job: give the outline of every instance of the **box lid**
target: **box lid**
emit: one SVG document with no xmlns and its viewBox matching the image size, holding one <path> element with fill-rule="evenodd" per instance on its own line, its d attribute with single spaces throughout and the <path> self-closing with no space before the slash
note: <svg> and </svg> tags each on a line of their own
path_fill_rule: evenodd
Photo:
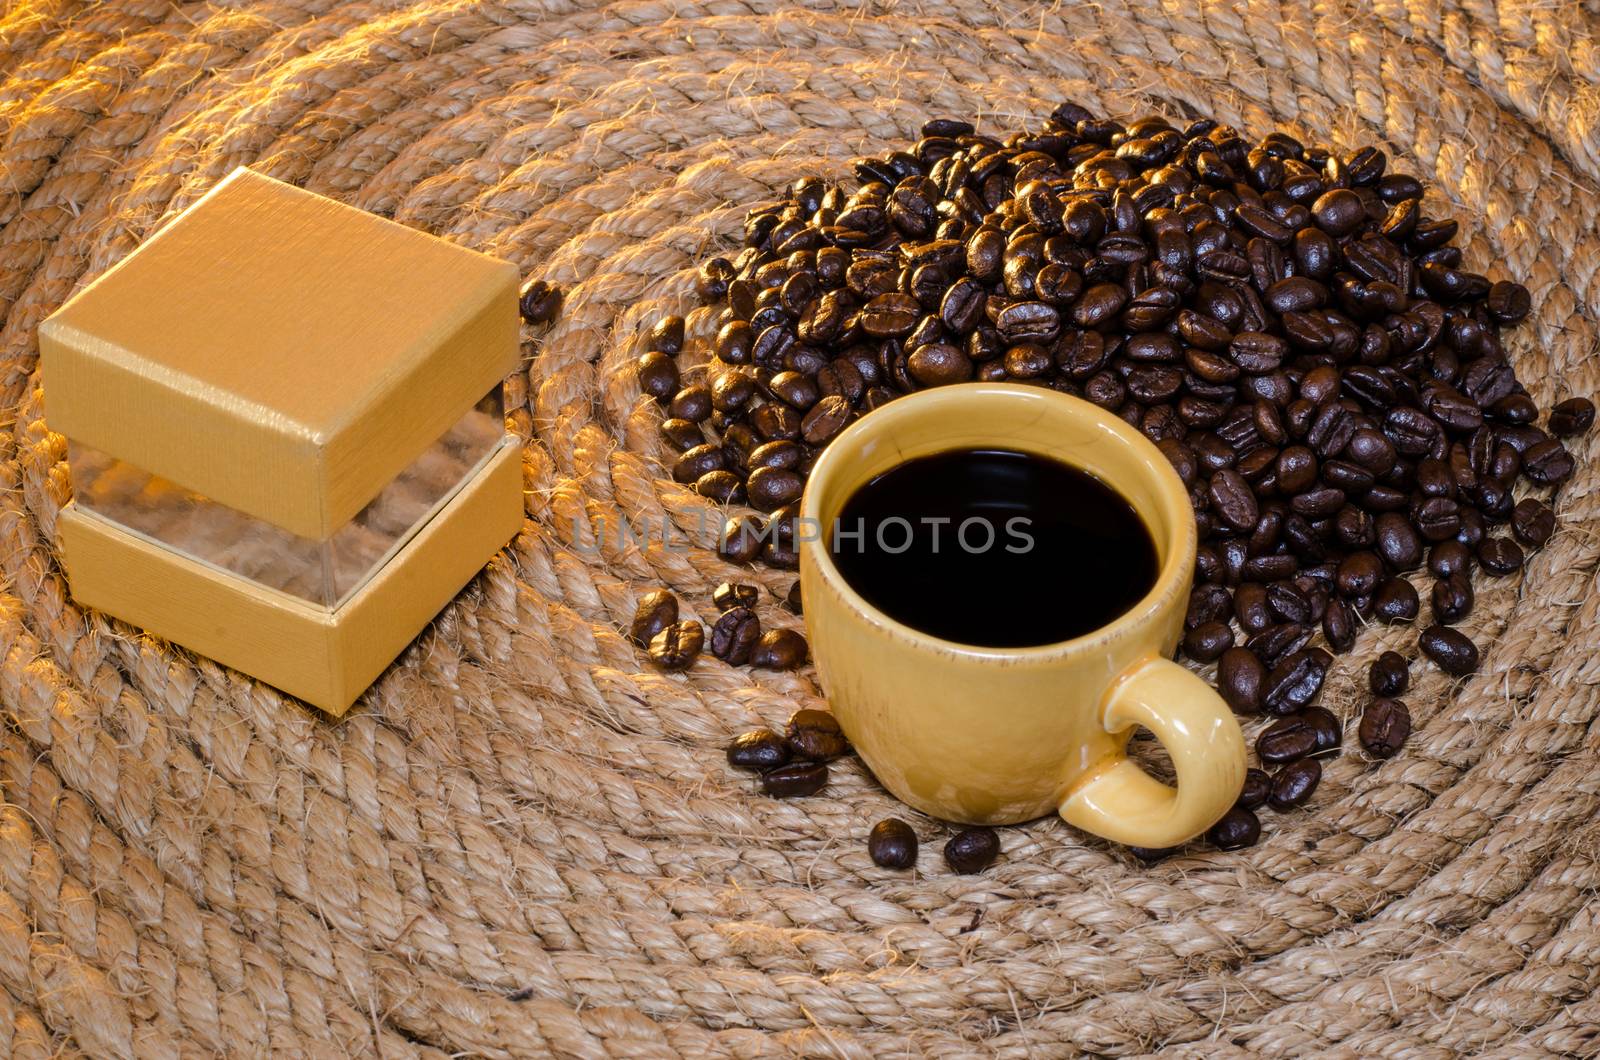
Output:
<svg viewBox="0 0 1600 1060">
<path fill-rule="evenodd" d="M 203 495 L 306 537 L 323 538 L 338 529 L 517 365 L 517 267 L 240 167 L 40 326 L 47 420 L 52 429 Z"/>
</svg>

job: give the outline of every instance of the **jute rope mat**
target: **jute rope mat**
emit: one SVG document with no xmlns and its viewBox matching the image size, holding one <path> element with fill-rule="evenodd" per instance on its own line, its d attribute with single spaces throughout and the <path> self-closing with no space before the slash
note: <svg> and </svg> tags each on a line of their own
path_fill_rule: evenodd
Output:
<svg viewBox="0 0 1600 1060">
<path fill-rule="evenodd" d="M 989 129 L 1040 117 L 1065 97 L 1117 115 L 1158 107 L 1348 144 L 1375 138 L 1455 201 L 1472 267 L 1529 283 L 1536 312 L 1512 339 L 1519 373 L 1539 399 L 1597 392 L 1597 59 L 1594 5 L 1473 1 L 986 5 L 973 0 L 804 9 L 755 2 L 249 3 L 231 8 L 141 0 L 99 5 L 15 0 L 0 22 L 0 342 L 6 428 L 0 453 L 0 701 L 0 1055 L 613 1055 L 1127 1054 L 1525 1057 L 1600 1053 L 1600 803 L 1594 445 L 1563 494 L 1561 531 L 1519 578 L 1483 582 L 1471 632 L 1488 651 L 1480 674 L 1453 687 L 1428 665 L 1408 698 L 1420 728 L 1401 757 L 1373 767 L 1355 750 L 1336 761 L 1309 811 L 1273 819 L 1259 848 L 1179 857 L 1148 868 L 1051 820 L 1004 832 L 1003 860 L 983 877 L 890 875 L 871 867 L 861 837 L 895 807 L 854 762 L 839 769 L 829 797 L 786 803 L 759 798 L 719 760 L 730 735 L 820 701 L 810 678 L 728 669 L 707 656 L 686 677 L 654 673 L 619 635 L 638 592 L 665 583 L 698 608 L 731 570 L 707 548 L 706 503 L 661 476 L 654 417 L 629 374 L 639 326 L 690 306 L 692 264 L 736 231 L 743 209 L 801 173 L 839 173 L 850 155 L 905 142 L 930 114 L 978 115 Z M 528 368 L 508 386 L 525 446 L 526 528 L 341 725 L 328 725 L 267 688 L 71 605 L 51 549 L 54 518 L 68 495 L 60 442 L 42 430 L 35 326 L 64 299 L 239 163 L 519 262 L 572 291 L 556 325 L 527 339 Z M 1336 710 L 1354 700 L 1356 671 L 1382 647 L 1413 647 L 1415 631 L 1369 629 L 1324 693 Z M 621 522 L 670 522 L 701 547 L 644 551 L 618 542 Z"/>
</svg>

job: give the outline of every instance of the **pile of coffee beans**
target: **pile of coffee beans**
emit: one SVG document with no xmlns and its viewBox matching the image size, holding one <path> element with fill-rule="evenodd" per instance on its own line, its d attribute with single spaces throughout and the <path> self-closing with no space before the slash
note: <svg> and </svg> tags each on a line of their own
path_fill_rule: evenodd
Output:
<svg viewBox="0 0 1600 1060">
<path fill-rule="evenodd" d="M 1499 334 L 1531 311 L 1526 288 L 1464 269 L 1455 219 L 1429 213 L 1419 179 L 1389 170 L 1384 151 L 1370 145 L 1345 154 L 1277 132 L 1255 141 L 1209 119 L 1180 126 L 1156 115 L 1123 124 L 1064 103 L 1040 129 L 991 137 L 964 120 L 934 119 L 910 149 L 855 161 L 853 181 L 798 180 L 782 201 L 749 213 L 742 252 L 701 265 L 697 291 L 719 313 L 710 362 L 680 375 L 683 320 L 658 322 L 637 368 L 642 389 L 662 404 L 675 479 L 720 502 L 751 507 L 729 517 L 719 548 L 725 559 L 794 568 L 793 516 L 816 454 L 855 418 L 910 391 L 971 380 L 1018 380 L 1080 396 L 1120 416 L 1158 444 L 1188 488 L 1202 539 L 1182 650 L 1199 663 L 1216 663 L 1219 691 L 1238 712 L 1273 714 L 1259 771 L 1210 839 L 1227 849 L 1253 844 L 1260 832 L 1256 809 L 1302 806 L 1321 780 L 1320 758 L 1340 749 L 1340 721 L 1314 705 L 1334 654 L 1350 651 L 1361 624 L 1425 622 L 1416 649 L 1449 676 L 1477 669 L 1479 648 L 1456 628 L 1474 608 L 1473 570 L 1506 577 L 1555 532 L 1550 496 L 1575 470 L 1561 439 L 1590 429 L 1595 407 L 1586 397 L 1561 401 L 1545 420 L 1513 372 Z M 1411 726 L 1402 691 L 1407 660 L 1377 662 L 1358 737 L 1374 758 L 1396 754 Z M 1425 565 L 1435 582 L 1421 595 L 1407 576 Z"/>
</svg>

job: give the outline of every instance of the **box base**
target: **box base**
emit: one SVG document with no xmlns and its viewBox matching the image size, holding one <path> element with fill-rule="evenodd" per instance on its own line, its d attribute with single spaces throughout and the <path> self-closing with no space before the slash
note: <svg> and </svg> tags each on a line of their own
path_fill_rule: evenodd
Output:
<svg viewBox="0 0 1600 1060">
<path fill-rule="evenodd" d="M 321 608 L 153 544 L 96 515 L 68 505 L 58 517 L 58 533 L 73 598 L 250 675 L 337 716 L 343 712 L 520 527 L 523 513 L 519 447 L 509 442 L 384 567 L 338 609 Z"/>
</svg>

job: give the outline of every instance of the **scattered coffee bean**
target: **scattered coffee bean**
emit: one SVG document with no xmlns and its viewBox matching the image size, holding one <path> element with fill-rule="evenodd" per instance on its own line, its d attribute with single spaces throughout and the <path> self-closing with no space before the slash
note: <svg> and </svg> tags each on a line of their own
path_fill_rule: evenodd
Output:
<svg viewBox="0 0 1600 1060">
<path fill-rule="evenodd" d="M 639 599 L 629 630 L 629 639 L 639 648 L 648 648 L 657 634 L 678 620 L 679 606 L 676 597 L 668 590 L 655 590 L 645 594 Z"/>
<path fill-rule="evenodd" d="M 1434 624 L 1423 631 L 1418 641 L 1421 651 L 1446 673 L 1458 677 L 1474 673 L 1479 666 L 1479 653 L 1475 644 L 1465 635 L 1450 627 Z"/>
<path fill-rule="evenodd" d="M 530 325 L 546 323 L 557 315 L 563 299 L 562 290 L 543 280 L 534 280 L 529 282 L 522 288 L 519 298 L 519 311 L 523 320 Z"/>
<path fill-rule="evenodd" d="M 1405 692 L 1409 684 L 1409 670 L 1407 660 L 1397 652 L 1385 651 L 1371 664 L 1369 671 L 1369 687 L 1374 694 L 1383 697 L 1393 697 Z"/>
<path fill-rule="evenodd" d="M 1152 864 L 1162 860 L 1176 852 L 1180 848 L 1148 848 L 1133 846 L 1128 846 L 1125 850 L 1145 864 Z"/>
<path fill-rule="evenodd" d="M 1258 756 L 1265 763 L 1278 764 L 1297 760 L 1312 754 L 1317 750 L 1318 735 L 1314 726 L 1302 716 L 1296 715 L 1281 719 L 1264 729 L 1257 739 L 1256 748 Z"/>
<path fill-rule="evenodd" d="M 678 391 L 679 381 L 677 366 L 670 356 L 660 351 L 651 351 L 641 356 L 637 363 L 638 381 L 643 392 L 661 401 L 667 401 Z"/>
<path fill-rule="evenodd" d="M 1416 589 L 1405 578 L 1391 578 L 1381 584 L 1373 594 L 1373 613 L 1380 621 L 1389 624 L 1409 623 L 1418 616 L 1420 603 Z"/>
<path fill-rule="evenodd" d="M 1255 810 L 1265 804 L 1270 793 L 1271 779 L 1265 771 L 1253 767 L 1246 770 L 1245 778 L 1236 805 L 1248 810 Z"/>
<path fill-rule="evenodd" d="M 649 645 L 649 656 L 655 664 L 666 670 L 682 670 L 690 666 L 702 650 L 704 634 L 700 622 L 690 620 L 674 623 L 664 628 L 653 637 Z"/>
<path fill-rule="evenodd" d="M 722 613 L 712 625 L 709 645 L 711 653 L 717 658 L 732 665 L 743 665 L 749 662 L 754 648 L 761 634 L 761 624 L 754 611 L 744 606 L 736 606 Z"/>
<path fill-rule="evenodd" d="M 786 736 L 790 746 L 797 754 L 810 759 L 822 761 L 830 760 L 848 752 L 849 744 L 832 713 L 825 711 L 807 708 L 798 710 L 789 719 L 786 729 Z"/>
<path fill-rule="evenodd" d="M 1525 498 L 1514 507 L 1511 519 L 1513 531 L 1518 540 L 1533 548 L 1542 547 L 1554 533 L 1556 524 L 1554 513 L 1550 506 L 1533 498 Z"/>
<path fill-rule="evenodd" d="M 875 824 L 869 833 L 868 844 L 869 854 L 874 864 L 882 868 L 902 870 L 913 867 L 917 858 L 918 841 L 915 833 L 909 824 L 897 818 L 889 818 Z"/>
<path fill-rule="evenodd" d="M 801 583 L 798 579 L 792 583 L 785 597 L 785 606 L 792 614 L 803 615 L 803 608 L 801 592 Z"/>
<path fill-rule="evenodd" d="M 1304 804 L 1311 797 L 1321 780 L 1322 767 L 1315 758 L 1305 758 L 1286 765 L 1274 776 L 1268 803 L 1276 810 L 1281 811 Z"/>
<path fill-rule="evenodd" d="M 1475 601 L 1470 579 L 1464 572 L 1456 572 L 1448 577 L 1436 581 L 1431 592 L 1432 615 L 1436 624 L 1451 625 L 1462 620 L 1470 613 Z"/>
<path fill-rule="evenodd" d="M 1249 809 L 1235 805 L 1207 832 L 1207 840 L 1220 850 L 1229 851 L 1241 849 L 1254 845 L 1260 837 L 1260 823 L 1256 814 Z"/>
<path fill-rule="evenodd" d="M 758 586 L 741 583 L 722 582 L 713 590 L 713 602 L 720 612 L 726 612 L 735 608 L 754 608 L 759 600 Z"/>
<path fill-rule="evenodd" d="M 1253 714 L 1261 711 L 1264 687 L 1267 682 L 1268 672 L 1258 656 L 1247 648 L 1233 647 L 1223 652 L 1218 661 L 1217 686 L 1222 697 L 1234 711 L 1245 714 Z"/>
<path fill-rule="evenodd" d="M 1315 697 L 1320 690 L 1332 659 L 1328 653 L 1319 648 L 1311 648 L 1295 652 L 1279 663 L 1268 676 L 1263 697 L 1264 708 L 1270 713 L 1280 715 L 1292 714 L 1304 709 Z"/>
<path fill-rule="evenodd" d="M 1521 568 L 1524 558 L 1523 550 L 1513 541 L 1504 537 L 1492 537 L 1485 539 L 1479 547 L 1477 553 L 1478 562 L 1485 572 L 1496 577 L 1502 577 L 1514 573 Z"/>
<path fill-rule="evenodd" d="M 1183 645 L 1186 654 L 1197 661 L 1204 663 L 1213 661 L 1234 645 L 1234 636 L 1231 626 L 1222 621 L 1213 621 L 1199 626 L 1189 632 L 1184 638 Z"/>
<path fill-rule="evenodd" d="M 770 729 L 760 729 L 741 734 L 727 748 L 727 761 L 735 768 L 757 772 L 765 772 L 787 764 L 792 756 L 791 749 L 783 737 Z"/>
<path fill-rule="evenodd" d="M 999 853 L 1000 845 L 997 833 L 993 828 L 979 826 L 963 829 L 948 841 L 944 848 L 944 857 L 950 869 L 961 874 L 971 874 L 981 872 L 994 862 Z"/>
<path fill-rule="evenodd" d="M 1363 713 L 1359 726 L 1358 735 L 1361 745 L 1368 753 L 1377 758 L 1390 758 L 1399 751 L 1409 736 L 1411 729 L 1411 720 L 1408 709 L 1403 702 L 1392 698 L 1378 698 L 1368 705 Z"/>
<path fill-rule="evenodd" d="M 1437 543 L 1430 551 L 1428 565 L 1431 572 L 1438 578 L 1447 578 L 1453 574 L 1460 573 L 1465 575 L 1470 573 L 1471 554 L 1466 545 L 1456 540 Z"/>
<path fill-rule="evenodd" d="M 1337 717 L 1324 707 L 1315 706 L 1307 709 L 1302 716 L 1315 733 L 1316 744 L 1312 754 L 1321 755 L 1338 750 L 1342 744 L 1343 728 Z"/>
<path fill-rule="evenodd" d="M 816 794 L 826 786 L 828 779 L 828 767 L 822 762 L 803 761 L 790 763 L 762 774 L 762 787 L 766 794 L 778 798 L 802 797 Z"/>
<path fill-rule="evenodd" d="M 1579 397 L 1573 397 L 1560 402 L 1553 406 L 1548 422 L 1550 433 L 1558 437 L 1568 437 L 1588 432 L 1595 419 L 1595 405 L 1590 399 Z"/>
<path fill-rule="evenodd" d="M 752 651 L 749 664 L 759 668 L 777 670 L 789 670 L 797 668 L 805 662 L 808 654 L 808 647 L 804 637 L 794 630 L 779 628 L 763 633 Z"/>
</svg>

